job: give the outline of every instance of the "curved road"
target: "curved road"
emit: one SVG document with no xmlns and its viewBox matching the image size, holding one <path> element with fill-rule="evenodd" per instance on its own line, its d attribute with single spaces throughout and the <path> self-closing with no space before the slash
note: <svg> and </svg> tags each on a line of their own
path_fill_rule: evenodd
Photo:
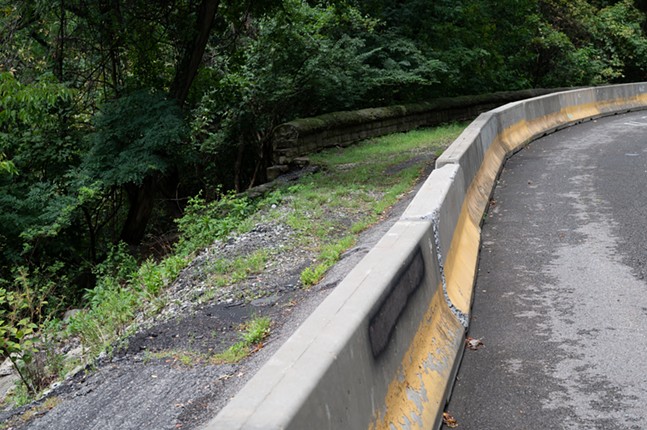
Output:
<svg viewBox="0 0 647 430">
<path fill-rule="evenodd" d="M 477 350 L 466 350 L 447 411 L 456 418 L 460 429 L 496 430 L 515 429 L 647 429 L 647 210 L 647 111 L 599 119 L 563 130 L 533 142 L 507 162 L 499 180 L 488 215 L 484 223 L 479 268 L 469 336 L 482 339 L 485 346 Z"/>
</svg>

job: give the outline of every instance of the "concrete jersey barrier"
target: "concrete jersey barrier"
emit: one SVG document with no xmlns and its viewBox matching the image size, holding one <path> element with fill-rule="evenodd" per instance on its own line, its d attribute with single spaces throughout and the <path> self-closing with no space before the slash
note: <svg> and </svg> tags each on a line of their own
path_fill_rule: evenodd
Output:
<svg viewBox="0 0 647 430">
<path fill-rule="evenodd" d="M 481 220 L 486 209 L 497 177 L 506 158 L 532 140 L 561 128 L 595 117 L 647 108 L 647 82 L 568 91 L 511 103 L 480 115 L 437 160 L 435 168 L 400 219 L 248 383 L 205 428 L 210 430 L 263 429 L 369 429 L 373 430 L 426 429 L 440 427 L 443 409 L 450 392 L 463 349 L 465 332 L 469 317 L 479 249 Z"/>
</svg>

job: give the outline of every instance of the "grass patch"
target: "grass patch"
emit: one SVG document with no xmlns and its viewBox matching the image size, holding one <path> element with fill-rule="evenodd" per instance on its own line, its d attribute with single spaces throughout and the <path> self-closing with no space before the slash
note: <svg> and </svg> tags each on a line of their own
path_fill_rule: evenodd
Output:
<svg viewBox="0 0 647 430">
<path fill-rule="evenodd" d="M 262 342 L 270 333 L 271 320 L 266 317 L 257 317 L 244 324 L 241 336 L 241 340 L 233 345 L 223 352 L 215 355 L 212 360 L 216 364 L 224 363 L 235 363 L 250 355 L 255 347 L 258 348 Z"/>
<path fill-rule="evenodd" d="M 232 283 L 241 281 L 253 274 L 259 273 L 264 269 L 270 254 L 267 250 L 261 249 L 254 252 L 247 256 L 239 257 L 232 260 L 226 258 L 218 259 L 212 262 L 207 269 L 210 274 L 209 277 L 210 284 L 216 287 L 221 287 Z"/>
<path fill-rule="evenodd" d="M 20 381 L 16 381 L 14 388 L 7 400 L 12 403 L 16 407 L 20 407 L 25 405 L 29 403 L 34 399 L 32 395 L 24 384 Z"/>
<path fill-rule="evenodd" d="M 344 149 L 332 149 L 310 156 L 311 160 L 318 162 L 323 162 L 336 165 L 353 163 L 370 164 L 375 160 L 381 160 L 381 163 L 389 164 L 393 157 L 406 151 L 419 150 L 432 151 L 438 156 L 463 131 L 467 124 L 463 123 L 456 123 L 437 127 L 416 130 L 405 133 L 398 133 L 371 139 Z"/>
<path fill-rule="evenodd" d="M 356 235 L 348 235 L 331 244 L 324 245 L 321 250 L 318 260 L 321 262 L 315 266 L 306 268 L 300 275 L 301 281 L 305 287 L 311 286 L 319 282 L 327 270 L 335 264 L 339 259 L 342 253 L 355 244 L 356 239 Z"/>
<path fill-rule="evenodd" d="M 285 201 L 291 208 L 286 222 L 301 235 L 301 242 L 319 254 L 316 261 L 301 273 L 301 281 L 304 286 L 311 286 L 320 281 L 330 267 L 336 263 L 343 252 L 355 243 L 357 235 L 376 222 L 405 193 L 411 189 L 428 163 L 441 153 L 464 130 L 465 124 L 453 124 L 445 126 L 391 135 L 369 140 L 344 149 L 330 149 L 311 156 L 312 162 L 323 166 L 323 171 L 311 176 L 308 180 L 284 190 Z M 336 214 L 351 214 L 350 218 L 346 215 L 341 217 Z"/>
<path fill-rule="evenodd" d="M 236 363 L 249 355 L 250 351 L 250 347 L 243 342 L 244 341 L 239 341 L 233 345 L 223 352 L 215 355 L 212 361 L 216 364 L 229 363 Z"/>
</svg>

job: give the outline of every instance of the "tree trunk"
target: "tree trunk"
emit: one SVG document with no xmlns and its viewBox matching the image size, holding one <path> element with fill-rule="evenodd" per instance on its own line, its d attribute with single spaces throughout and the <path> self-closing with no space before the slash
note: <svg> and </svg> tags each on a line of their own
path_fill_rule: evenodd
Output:
<svg viewBox="0 0 647 430">
<path fill-rule="evenodd" d="M 141 185 L 130 183 L 124 186 L 129 202 L 129 207 L 128 214 L 121 233 L 121 240 L 131 246 L 135 246 L 139 244 L 144 236 L 146 228 L 151 216 L 154 205 L 154 181 L 152 177 L 146 177 Z"/>
<path fill-rule="evenodd" d="M 55 69 L 54 73 L 56 77 L 59 82 L 64 82 L 64 47 L 65 39 L 66 16 L 66 12 L 64 0 L 60 0 L 60 24 L 59 29 L 58 40 L 56 46 L 54 55 L 55 63 Z"/>
<path fill-rule="evenodd" d="M 196 75 L 202 59 L 216 15 L 219 4 L 219 0 L 202 0 L 198 9 L 196 25 L 193 37 L 184 50 L 182 58 L 177 68 L 174 80 L 170 89 L 170 96 L 178 101 L 180 105 L 184 104 L 188 96 L 189 90 Z"/>
<path fill-rule="evenodd" d="M 96 232 L 95 227 L 92 221 L 92 217 L 90 212 L 87 208 L 83 206 L 82 211 L 87 224 L 88 234 L 90 242 L 89 248 L 90 260 L 93 265 L 97 263 L 96 246 Z"/>
<path fill-rule="evenodd" d="M 183 212 L 183 206 L 179 198 L 180 176 L 180 172 L 178 166 L 171 166 L 170 170 L 158 182 L 157 188 L 166 203 L 167 209 L 171 217 L 176 218 L 181 216 Z"/>
<path fill-rule="evenodd" d="M 237 151 L 237 155 L 234 166 L 234 184 L 236 192 L 242 192 L 242 175 L 245 146 L 244 138 L 240 135 L 239 142 Z"/>
</svg>

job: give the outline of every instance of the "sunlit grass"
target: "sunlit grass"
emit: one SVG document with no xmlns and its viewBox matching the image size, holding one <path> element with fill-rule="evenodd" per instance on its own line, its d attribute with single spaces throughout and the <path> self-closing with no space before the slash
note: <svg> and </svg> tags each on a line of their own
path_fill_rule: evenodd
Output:
<svg viewBox="0 0 647 430">
<path fill-rule="evenodd" d="M 344 251 L 354 244 L 358 234 L 376 222 L 401 196 L 412 188 L 426 167 L 463 131 L 465 124 L 452 124 L 443 126 L 390 135 L 368 140 L 350 147 L 330 149 L 310 156 L 311 162 L 322 166 L 322 171 L 295 185 L 283 190 L 285 200 L 290 206 L 291 210 L 286 220 L 287 224 L 302 235 L 302 242 L 320 254 L 317 260 L 301 273 L 301 281 L 306 286 L 315 285 L 340 257 Z M 331 258 L 330 249 L 336 250 Z"/>
</svg>

